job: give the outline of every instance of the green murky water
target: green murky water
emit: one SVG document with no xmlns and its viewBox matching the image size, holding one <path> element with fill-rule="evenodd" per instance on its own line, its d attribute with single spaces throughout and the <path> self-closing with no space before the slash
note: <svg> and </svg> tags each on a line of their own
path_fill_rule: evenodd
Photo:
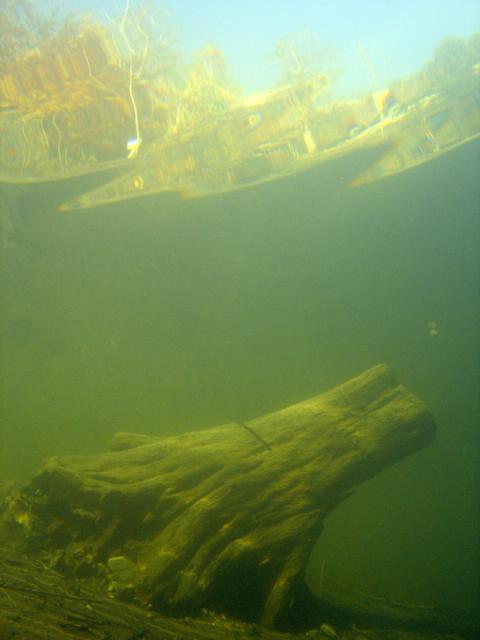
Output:
<svg viewBox="0 0 480 640">
<path fill-rule="evenodd" d="M 379 362 L 389 362 L 402 382 L 423 399 L 436 415 L 439 431 L 435 444 L 370 481 L 330 516 L 311 562 L 311 580 L 322 588 L 339 579 L 373 594 L 450 608 L 467 616 L 479 601 L 479 437 L 480 339 L 479 254 L 480 240 L 478 167 L 480 146 L 473 144 L 408 173 L 355 191 L 345 186 L 351 167 L 345 167 L 345 181 L 331 183 L 321 167 L 285 181 L 219 197 L 189 201 L 166 196 L 62 217 L 54 208 L 79 185 L 29 188 L 17 194 L 2 187 L 1 382 L 1 479 L 27 479 L 47 455 L 102 451 L 115 431 L 124 430 L 162 435 L 250 418 L 323 391 Z"/>
</svg>

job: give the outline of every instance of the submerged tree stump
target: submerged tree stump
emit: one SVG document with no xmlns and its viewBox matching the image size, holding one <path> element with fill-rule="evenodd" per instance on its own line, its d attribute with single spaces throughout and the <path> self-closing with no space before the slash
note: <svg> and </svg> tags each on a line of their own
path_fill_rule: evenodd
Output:
<svg viewBox="0 0 480 640">
<path fill-rule="evenodd" d="M 157 438 L 122 433 L 115 437 L 110 454 L 51 458 L 33 480 L 11 499 L 4 521 L 8 535 L 21 532 L 29 550 L 36 551 L 54 567 L 78 575 L 105 578 L 112 592 L 171 615 L 193 614 L 204 608 L 271 626 L 283 626 L 307 591 L 304 581 L 305 568 L 326 516 L 356 486 L 407 455 L 427 445 L 434 438 L 435 424 L 425 405 L 400 384 L 386 366 L 379 365 L 331 391 L 243 424 L 230 424 L 178 436 Z"/>
</svg>

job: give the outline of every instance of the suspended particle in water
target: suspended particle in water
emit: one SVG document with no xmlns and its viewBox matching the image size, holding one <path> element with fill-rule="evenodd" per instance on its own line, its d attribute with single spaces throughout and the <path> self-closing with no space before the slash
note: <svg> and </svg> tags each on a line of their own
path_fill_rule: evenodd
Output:
<svg viewBox="0 0 480 640">
<path fill-rule="evenodd" d="M 437 337 L 439 334 L 439 329 L 437 321 L 433 320 L 428 323 L 428 332 L 431 337 Z"/>
</svg>

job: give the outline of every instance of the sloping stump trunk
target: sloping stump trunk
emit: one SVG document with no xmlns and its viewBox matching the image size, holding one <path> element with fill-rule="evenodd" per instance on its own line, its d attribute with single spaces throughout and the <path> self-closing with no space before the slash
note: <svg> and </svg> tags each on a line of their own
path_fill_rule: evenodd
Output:
<svg viewBox="0 0 480 640">
<path fill-rule="evenodd" d="M 11 499 L 4 520 L 4 534 L 22 538 L 29 552 L 34 552 L 53 567 L 77 576 L 105 579 L 114 594 L 173 616 L 194 615 L 204 608 L 274 628 L 289 625 L 310 597 L 304 579 L 306 565 L 327 514 L 358 485 L 392 464 L 427 445 L 435 435 L 434 420 L 423 403 L 397 382 L 389 368 L 380 364 L 331 391 L 245 423 L 234 423 L 173 437 L 152 438 L 122 433 L 114 438 L 111 452 L 103 455 L 50 458 L 35 478 Z"/>
</svg>

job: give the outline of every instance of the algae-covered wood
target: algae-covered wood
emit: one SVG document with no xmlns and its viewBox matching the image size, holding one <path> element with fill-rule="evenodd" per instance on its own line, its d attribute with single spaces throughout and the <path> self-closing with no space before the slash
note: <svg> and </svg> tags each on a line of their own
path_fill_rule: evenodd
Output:
<svg viewBox="0 0 480 640">
<path fill-rule="evenodd" d="M 435 434 L 434 420 L 423 403 L 397 381 L 389 368 L 381 364 L 329 392 L 253 420 L 170 437 L 154 438 L 122 434 L 115 438 L 112 451 L 103 455 L 51 458 L 35 478 L 12 499 L 5 520 L 9 535 L 16 531 L 26 538 L 27 548 L 37 551 L 56 568 L 81 576 L 95 576 L 108 582 L 111 592 L 172 615 L 190 615 L 206 608 L 269 626 L 283 626 L 299 615 L 308 594 L 304 581 L 305 567 L 326 515 L 360 483 L 409 454 L 428 444 Z"/>
</svg>

